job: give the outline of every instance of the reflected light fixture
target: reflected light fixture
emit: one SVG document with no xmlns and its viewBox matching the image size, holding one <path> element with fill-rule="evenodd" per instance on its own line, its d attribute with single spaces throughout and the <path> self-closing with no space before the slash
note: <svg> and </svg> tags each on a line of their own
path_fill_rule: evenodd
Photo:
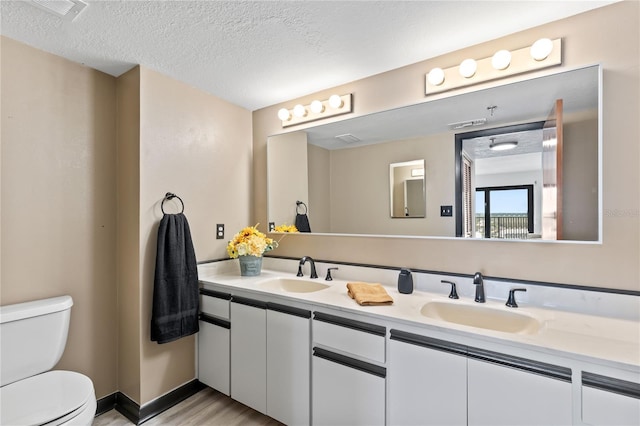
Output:
<svg viewBox="0 0 640 426">
<path fill-rule="evenodd" d="M 467 58 L 457 66 L 445 68 L 434 67 L 425 75 L 425 94 L 429 95 L 515 75 L 534 71 L 562 64 L 562 46 L 561 39 L 552 39 L 544 38 L 536 41 L 530 46 L 513 50 L 501 49 L 495 52 L 493 56 L 481 59 Z"/>
<path fill-rule="evenodd" d="M 505 141 L 497 142 L 495 141 L 495 137 L 491 137 L 493 138 L 490 138 L 491 142 L 489 146 L 490 149 L 496 151 L 501 151 L 513 149 L 518 146 L 518 142 L 516 141 Z"/>
<path fill-rule="evenodd" d="M 281 121 L 282 127 L 285 127 L 334 116 L 352 112 L 352 98 L 351 94 L 341 95 L 336 94 L 323 101 L 319 100 L 313 100 L 309 105 L 297 104 L 291 109 L 282 108 L 278 111 L 277 116 Z"/>
</svg>

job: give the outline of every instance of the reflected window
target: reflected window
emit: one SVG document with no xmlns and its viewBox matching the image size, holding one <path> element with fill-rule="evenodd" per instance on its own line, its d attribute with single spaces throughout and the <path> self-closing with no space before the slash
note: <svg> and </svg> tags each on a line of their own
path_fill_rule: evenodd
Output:
<svg viewBox="0 0 640 426">
<path fill-rule="evenodd" d="M 534 231 L 533 210 L 533 185 L 524 185 L 522 186 L 490 187 L 476 188 L 476 200 L 475 223 L 476 237 L 481 238 L 525 239 Z"/>
</svg>

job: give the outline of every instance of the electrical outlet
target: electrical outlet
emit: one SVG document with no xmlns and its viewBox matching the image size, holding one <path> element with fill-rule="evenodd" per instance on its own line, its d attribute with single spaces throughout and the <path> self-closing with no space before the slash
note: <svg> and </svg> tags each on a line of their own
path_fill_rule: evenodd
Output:
<svg viewBox="0 0 640 426">
<path fill-rule="evenodd" d="M 216 227 L 216 239 L 224 239 L 224 224 L 217 224 Z"/>
<path fill-rule="evenodd" d="M 273 232 L 275 229 L 275 223 L 273 222 L 269 222 L 268 224 L 268 228 L 269 232 Z"/>
<path fill-rule="evenodd" d="M 453 214 L 452 210 L 453 210 L 451 205 L 445 205 L 440 207 L 440 215 L 443 217 L 451 217 Z"/>
</svg>

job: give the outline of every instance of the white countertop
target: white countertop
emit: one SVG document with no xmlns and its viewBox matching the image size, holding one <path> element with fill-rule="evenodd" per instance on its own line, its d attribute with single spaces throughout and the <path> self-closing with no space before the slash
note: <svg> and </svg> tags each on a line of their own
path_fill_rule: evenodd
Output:
<svg viewBox="0 0 640 426">
<path fill-rule="evenodd" d="M 636 321 L 570 312 L 553 309 L 525 306 L 510 308 L 496 301 L 488 300 L 483 306 L 491 309 L 511 311 L 515 309 L 521 314 L 532 316 L 541 323 L 540 330 L 531 334 L 503 332 L 457 324 L 424 316 L 420 312 L 421 307 L 430 301 L 478 305 L 472 300 L 465 298 L 452 301 L 443 295 L 422 291 L 415 291 L 411 294 L 401 294 L 393 287 L 386 285 L 385 289 L 394 300 L 393 305 L 381 306 L 361 306 L 348 296 L 346 285 L 349 281 L 337 279 L 325 281 L 322 277 L 314 280 L 330 286 L 326 289 L 309 293 L 296 293 L 261 288 L 261 283 L 277 278 L 310 280 L 306 277 L 298 278 L 292 273 L 264 269 L 259 277 L 242 277 L 236 272 L 222 272 L 216 268 L 199 267 L 199 278 L 204 284 L 213 283 L 228 288 L 231 294 L 236 289 L 255 294 L 274 295 L 278 298 L 370 316 L 374 316 L 432 330 L 451 333 L 460 336 L 535 350 L 557 356 L 562 356 L 629 371 L 633 373 L 640 373 L 640 322 Z"/>
</svg>

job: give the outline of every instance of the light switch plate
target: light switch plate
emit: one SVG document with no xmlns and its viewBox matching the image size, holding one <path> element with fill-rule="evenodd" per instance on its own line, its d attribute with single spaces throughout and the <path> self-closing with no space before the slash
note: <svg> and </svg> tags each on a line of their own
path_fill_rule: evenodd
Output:
<svg viewBox="0 0 640 426">
<path fill-rule="evenodd" d="M 451 205 L 444 205 L 440 207 L 440 215 L 443 217 L 451 217 L 453 214 L 452 210 L 453 210 Z"/>
</svg>

